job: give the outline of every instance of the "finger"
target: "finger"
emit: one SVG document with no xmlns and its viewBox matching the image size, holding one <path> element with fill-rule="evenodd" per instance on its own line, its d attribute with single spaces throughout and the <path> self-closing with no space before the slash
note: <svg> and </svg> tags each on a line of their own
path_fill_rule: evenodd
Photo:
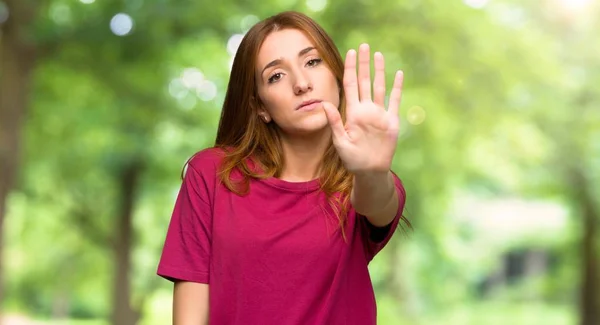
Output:
<svg viewBox="0 0 600 325">
<path fill-rule="evenodd" d="M 375 104 L 385 108 L 385 76 L 384 57 L 380 52 L 376 52 L 374 55 L 375 74 L 373 88 L 374 100 Z"/>
<path fill-rule="evenodd" d="M 366 101 L 371 100 L 371 91 L 370 68 L 370 49 L 368 44 L 361 44 L 359 48 L 358 59 L 359 63 L 358 70 L 358 81 L 359 89 L 360 101 Z"/>
<path fill-rule="evenodd" d="M 399 106 L 401 101 L 403 81 L 403 72 L 399 70 L 396 73 L 392 90 L 391 90 L 389 102 L 388 111 L 391 115 L 396 116 L 398 115 Z"/>
<path fill-rule="evenodd" d="M 345 62 L 345 66 L 343 78 L 343 83 L 345 95 L 347 103 L 353 103 L 359 101 L 357 78 L 356 69 L 356 51 L 352 49 L 347 52 Z"/>
<path fill-rule="evenodd" d="M 346 132 L 342 120 L 341 116 L 337 108 L 332 104 L 328 102 L 322 102 L 323 109 L 324 109 L 330 126 L 332 130 L 334 142 L 338 142 L 346 138 Z"/>
</svg>

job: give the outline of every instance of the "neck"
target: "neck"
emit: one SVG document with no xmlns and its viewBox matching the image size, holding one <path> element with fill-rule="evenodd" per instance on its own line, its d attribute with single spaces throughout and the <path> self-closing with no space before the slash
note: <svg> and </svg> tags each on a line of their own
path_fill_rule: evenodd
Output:
<svg viewBox="0 0 600 325">
<path fill-rule="evenodd" d="M 309 181 L 319 177 L 322 159 L 330 142 L 331 131 L 327 127 L 321 131 L 307 136 L 292 136 L 280 134 L 284 157 L 284 167 L 280 177 L 283 180 L 295 182 Z"/>
</svg>

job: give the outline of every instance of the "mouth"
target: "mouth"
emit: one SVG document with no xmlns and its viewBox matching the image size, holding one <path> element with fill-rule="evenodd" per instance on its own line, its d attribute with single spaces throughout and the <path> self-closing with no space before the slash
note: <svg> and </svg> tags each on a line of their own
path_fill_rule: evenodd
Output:
<svg viewBox="0 0 600 325">
<path fill-rule="evenodd" d="M 319 100 L 309 100 L 301 103 L 296 109 L 297 110 L 299 110 L 305 107 L 308 107 L 314 104 L 317 104 L 323 101 Z"/>
</svg>

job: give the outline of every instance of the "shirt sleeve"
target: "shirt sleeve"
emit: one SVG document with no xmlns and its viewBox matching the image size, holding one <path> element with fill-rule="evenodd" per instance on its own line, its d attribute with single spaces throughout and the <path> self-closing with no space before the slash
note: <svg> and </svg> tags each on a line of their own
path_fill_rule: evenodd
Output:
<svg viewBox="0 0 600 325">
<path fill-rule="evenodd" d="M 399 200 L 399 205 L 395 216 L 391 223 L 382 227 L 378 227 L 371 224 L 365 216 L 359 215 L 358 214 L 361 233 L 364 239 L 367 261 L 370 262 L 387 244 L 391 238 L 398 226 L 399 222 L 402 218 L 403 213 L 406 200 L 406 193 L 401 181 L 396 174 L 392 172 L 395 186 Z"/>
<path fill-rule="evenodd" d="M 209 283 L 209 271 L 211 255 L 211 241 L 212 217 L 209 193 L 210 188 L 200 173 L 189 164 L 176 200 L 174 208 L 169 225 L 161 257 L 158 266 L 157 275 L 173 282 L 177 280 L 204 283 Z"/>
</svg>

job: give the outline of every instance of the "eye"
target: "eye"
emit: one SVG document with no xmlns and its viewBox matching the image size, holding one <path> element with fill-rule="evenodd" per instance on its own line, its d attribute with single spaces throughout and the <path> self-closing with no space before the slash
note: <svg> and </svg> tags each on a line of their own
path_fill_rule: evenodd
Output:
<svg viewBox="0 0 600 325">
<path fill-rule="evenodd" d="M 277 73 L 268 78 L 268 83 L 273 83 L 277 81 L 281 78 L 282 74 L 281 73 Z"/>
<path fill-rule="evenodd" d="M 312 59 L 307 62 L 307 66 L 312 67 L 316 66 L 323 61 L 322 60 L 321 58 L 314 58 L 316 59 Z"/>
</svg>

